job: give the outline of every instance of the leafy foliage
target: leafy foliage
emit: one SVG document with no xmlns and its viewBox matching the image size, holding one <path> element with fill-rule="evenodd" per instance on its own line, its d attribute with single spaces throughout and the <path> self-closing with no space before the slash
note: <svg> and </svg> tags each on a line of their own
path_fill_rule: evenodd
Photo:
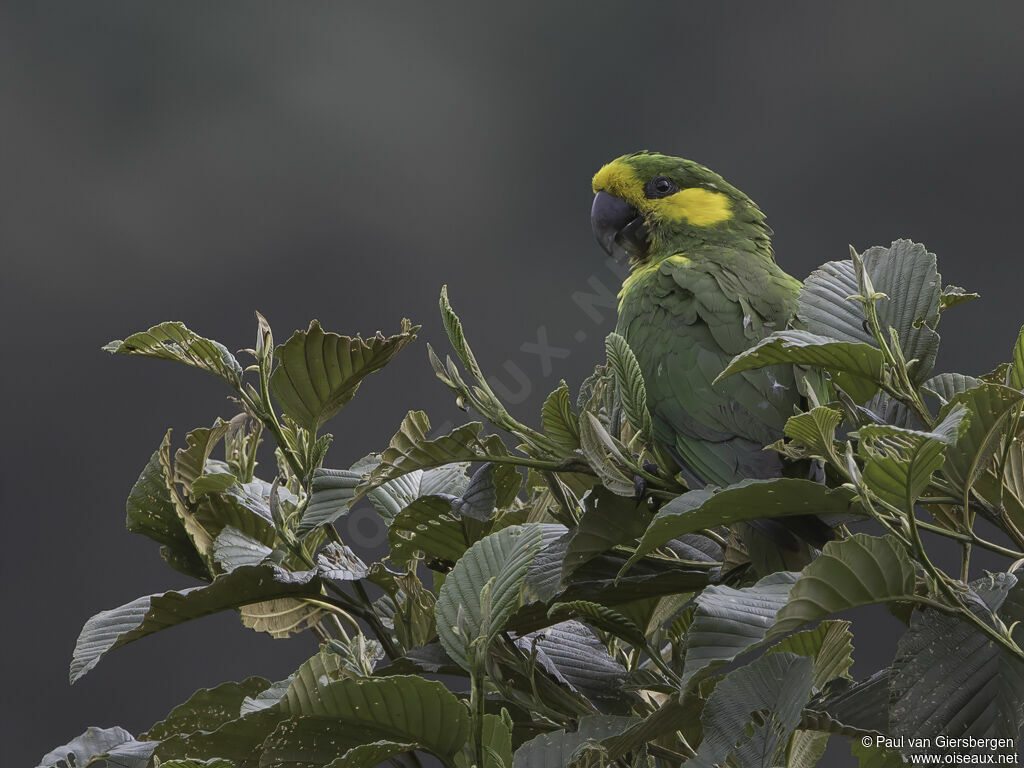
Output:
<svg viewBox="0 0 1024 768">
<path fill-rule="evenodd" d="M 1024 595 L 1017 568 L 1024 559 L 1024 331 L 1000 368 L 990 374 L 933 373 L 944 312 L 974 295 L 941 283 L 934 255 L 918 244 L 901 241 L 824 265 L 806 280 L 795 320 L 734 358 L 721 377 L 773 365 L 795 365 L 807 400 L 772 446 L 787 466 L 781 477 L 744 480 L 724 488 L 689 488 L 670 452 L 656 442 L 642 374 L 627 340 L 613 333 L 606 340 L 607 361 L 574 392 L 562 381 L 545 400 L 536 428 L 516 418 L 492 389 L 444 289 L 439 310 L 454 356 L 428 355 L 435 374 L 463 406 L 482 418 L 437 434 L 423 411 L 409 411 L 388 446 L 341 470 L 323 467 L 333 436 L 320 430 L 355 394 L 362 381 L 412 342 L 418 329 L 405 320 L 394 337 L 334 334 L 314 323 L 275 348 L 270 324 L 258 314 L 252 366 L 244 368 L 225 346 L 171 322 L 107 345 L 108 351 L 177 361 L 214 375 L 229 387 L 240 413 L 186 433 L 183 447 L 167 432 L 128 494 L 125 527 L 159 543 L 164 561 L 201 584 L 144 596 L 87 620 L 72 656 L 71 679 L 77 681 L 112 650 L 163 629 L 222 610 L 237 611 L 244 626 L 279 638 L 309 631 L 320 649 L 289 677 L 274 683 L 257 677 L 198 691 L 137 739 L 119 728 L 90 730 L 44 757 L 39 768 L 109 764 L 133 768 L 353 768 L 388 763 L 412 768 L 426 752 L 450 768 L 522 768 L 595 765 L 807 768 L 822 763 L 829 740 L 848 739 L 861 766 L 895 766 L 912 747 L 884 739 L 948 735 L 1003 739 L 1010 755 L 1024 719 Z M 859 681 L 849 678 L 856 638 L 842 613 L 882 603 L 908 624 L 891 665 Z M 750 533 L 773 523 L 799 528 L 813 514 L 834 531 L 822 549 L 804 545 L 798 564 L 754 550 Z M 388 550 L 373 560 L 347 546 L 334 524 L 361 503 L 373 506 L 387 530 Z M 956 574 L 940 568 L 931 549 L 937 536 L 961 554 Z M 261 479 L 256 472 L 263 438 L 272 443 L 276 465 Z M 977 551 L 1007 561 L 1002 569 L 978 579 Z"/>
</svg>

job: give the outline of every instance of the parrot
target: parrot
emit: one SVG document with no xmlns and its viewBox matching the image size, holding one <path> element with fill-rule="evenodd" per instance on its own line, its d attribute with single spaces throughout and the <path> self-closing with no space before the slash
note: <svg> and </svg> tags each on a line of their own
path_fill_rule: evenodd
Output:
<svg viewBox="0 0 1024 768">
<path fill-rule="evenodd" d="M 788 470 L 781 455 L 764 447 L 783 437 L 785 423 L 803 400 L 793 367 L 775 366 L 742 372 L 714 383 L 733 358 L 773 332 L 786 328 L 796 313 L 801 283 L 777 265 L 765 216 L 748 196 L 708 168 L 690 160 L 644 151 L 622 156 L 603 166 L 593 177 L 592 229 L 599 244 L 610 257 L 628 258 L 629 270 L 619 293 L 616 332 L 625 338 L 640 366 L 653 427 L 652 438 L 672 456 L 690 487 L 726 486 L 748 478 L 776 478 Z M 812 514 L 773 520 L 752 521 L 749 527 L 784 549 L 797 550 L 808 543 L 820 547 L 832 536 L 832 528 Z"/>
</svg>

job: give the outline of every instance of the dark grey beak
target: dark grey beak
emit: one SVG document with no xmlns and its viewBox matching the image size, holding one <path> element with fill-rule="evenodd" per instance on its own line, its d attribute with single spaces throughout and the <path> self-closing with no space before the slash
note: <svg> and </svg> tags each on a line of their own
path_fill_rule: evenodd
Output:
<svg viewBox="0 0 1024 768">
<path fill-rule="evenodd" d="M 592 227 L 596 238 L 603 250 L 614 258 L 620 252 L 624 251 L 630 258 L 635 260 L 643 257 L 647 250 L 647 228 L 643 218 L 636 209 L 624 200 L 601 190 L 594 198 L 591 214 Z"/>
</svg>

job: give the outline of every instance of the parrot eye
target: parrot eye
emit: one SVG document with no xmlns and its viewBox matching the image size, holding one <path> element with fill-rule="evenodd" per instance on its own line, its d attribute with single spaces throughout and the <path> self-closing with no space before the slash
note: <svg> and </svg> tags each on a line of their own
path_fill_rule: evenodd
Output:
<svg viewBox="0 0 1024 768">
<path fill-rule="evenodd" d="M 644 191 L 647 198 L 651 199 L 662 198 L 675 193 L 679 190 L 678 186 L 670 179 L 664 176 L 656 176 L 647 183 Z"/>
</svg>

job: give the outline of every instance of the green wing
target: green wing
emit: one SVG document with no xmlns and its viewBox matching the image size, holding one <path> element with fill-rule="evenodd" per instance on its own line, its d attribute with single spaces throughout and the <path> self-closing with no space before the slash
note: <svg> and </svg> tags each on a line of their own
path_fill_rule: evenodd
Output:
<svg viewBox="0 0 1024 768">
<path fill-rule="evenodd" d="M 708 248 L 684 258 L 675 255 L 649 268 L 624 288 L 617 329 L 629 341 L 643 372 L 657 440 L 673 448 L 700 482 L 724 485 L 749 477 L 772 477 L 782 473 L 780 456 L 762 447 L 780 438 L 785 422 L 800 399 L 791 367 L 776 367 L 746 372 L 711 385 L 732 358 L 774 330 L 783 328 L 795 311 L 799 283 L 767 259 L 726 249 Z"/>
</svg>

